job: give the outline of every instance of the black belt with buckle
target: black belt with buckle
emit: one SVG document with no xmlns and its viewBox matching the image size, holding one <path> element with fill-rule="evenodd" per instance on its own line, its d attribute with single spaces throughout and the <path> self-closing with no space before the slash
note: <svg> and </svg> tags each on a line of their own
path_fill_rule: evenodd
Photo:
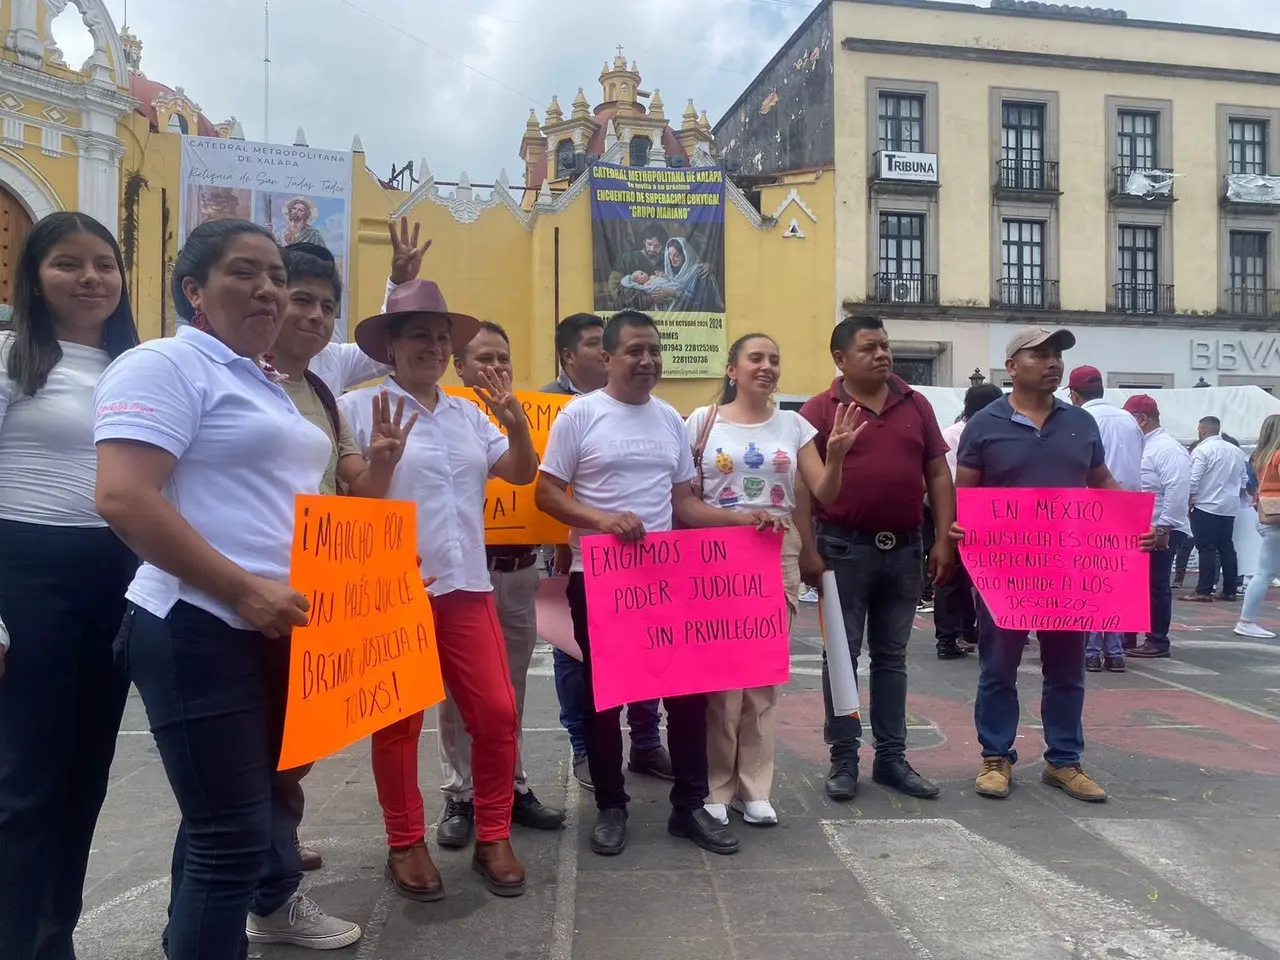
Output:
<svg viewBox="0 0 1280 960">
<path fill-rule="evenodd" d="M 819 523 L 816 530 L 819 535 L 827 535 L 848 541 L 854 544 L 869 544 L 884 552 L 888 552 L 901 547 L 917 543 L 923 539 L 919 529 L 896 532 L 883 531 L 871 533 L 828 523 Z"/>
<path fill-rule="evenodd" d="M 487 550 L 487 563 L 489 571 L 496 572 L 510 573 L 526 569 L 535 565 L 538 560 L 538 554 L 535 549 L 529 548 L 517 553 L 495 553 Z"/>
</svg>

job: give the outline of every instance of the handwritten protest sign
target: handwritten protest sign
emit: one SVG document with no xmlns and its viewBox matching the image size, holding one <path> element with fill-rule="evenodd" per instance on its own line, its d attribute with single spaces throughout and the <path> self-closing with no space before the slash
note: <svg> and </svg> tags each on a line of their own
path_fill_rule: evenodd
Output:
<svg viewBox="0 0 1280 960">
<path fill-rule="evenodd" d="M 289 688 L 280 769 L 289 769 L 317 760 L 444 699 L 433 617 L 416 559 L 416 509 L 413 503 L 355 498 L 311 495 L 297 497 L 290 584 L 310 600 L 310 623 L 292 632 Z"/>
<path fill-rule="evenodd" d="M 1133 492 L 1078 489 L 958 488 L 958 521 L 967 533 L 960 552 L 967 570 L 998 627 L 1011 630 L 1144 632 L 1150 628 L 1149 557 L 1140 550 L 1139 539 L 1150 530 L 1155 496 Z"/>
<path fill-rule="evenodd" d="M 736 527 L 651 533 L 638 543 L 625 544 L 610 536 L 584 537 L 582 545 L 594 692 L 597 709 L 659 697 L 738 689 L 785 683 L 789 676 L 789 613 L 781 575 L 782 535 Z"/>
<path fill-rule="evenodd" d="M 485 539 L 487 545 L 568 544 L 569 528 L 537 510 L 534 500 L 534 485 L 514 486 L 501 479 L 489 479 L 485 493 Z M 536 452 L 540 458 L 544 455 L 552 423 L 572 397 L 531 391 L 516 391 L 516 397 L 521 402 L 529 422 Z M 448 386 L 442 388 L 449 395 L 475 403 L 488 413 L 472 389 Z M 490 415 L 490 419 L 505 433 L 505 429 Z"/>
</svg>

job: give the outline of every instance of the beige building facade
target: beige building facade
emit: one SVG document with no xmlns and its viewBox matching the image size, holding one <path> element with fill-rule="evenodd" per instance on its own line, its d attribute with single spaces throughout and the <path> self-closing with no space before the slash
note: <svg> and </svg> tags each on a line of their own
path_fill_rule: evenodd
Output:
<svg viewBox="0 0 1280 960">
<path fill-rule="evenodd" d="M 998 0 L 987 7 L 920 0 L 830 0 L 818 8 L 715 128 L 716 141 L 733 177 L 751 186 L 799 169 L 835 166 L 834 315 L 874 313 L 887 318 L 900 372 L 918 384 L 967 385 L 973 376 L 1003 378 L 1003 346 L 1013 329 L 1029 322 L 1073 328 L 1080 342 L 1070 361 L 1098 365 L 1110 386 L 1154 388 L 1253 383 L 1280 391 L 1280 35 L 1136 20 L 1114 11 Z"/>
</svg>

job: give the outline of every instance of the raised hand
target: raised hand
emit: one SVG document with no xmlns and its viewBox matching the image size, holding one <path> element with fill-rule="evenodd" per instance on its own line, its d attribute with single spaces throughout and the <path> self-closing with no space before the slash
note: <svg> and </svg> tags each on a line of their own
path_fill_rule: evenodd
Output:
<svg viewBox="0 0 1280 960">
<path fill-rule="evenodd" d="M 419 247 L 420 224 L 414 222 L 411 233 L 408 218 L 402 217 L 398 224 L 393 220 L 389 222 L 388 226 L 393 252 L 390 278 L 394 284 L 399 285 L 417 278 L 422 266 L 423 257 L 432 244 L 431 238 Z"/>
<path fill-rule="evenodd" d="M 827 457 L 843 458 L 853 446 L 857 438 L 867 425 L 863 419 L 861 409 L 854 404 L 842 404 L 837 407 L 832 427 L 827 440 Z"/>
<path fill-rule="evenodd" d="M 492 367 L 486 367 L 479 372 L 483 384 L 472 388 L 476 395 L 488 408 L 491 413 L 508 432 L 515 428 L 521 421 L 528 423 L 523 408 L 513 392 L 510 375 L 504 370 Z"/>
<path fill-rule="evenodd" d="M 405 400 L 403 396 L 398 398 L 393 417 L 391 411 L 389 393 L 384 390 L 372 398 L 372 429 L 369 456 L 369 461 L 393 468 L 403 456 L 407 439 L 420 415 L 416 411 L 404 422 Z"/>
</svg>

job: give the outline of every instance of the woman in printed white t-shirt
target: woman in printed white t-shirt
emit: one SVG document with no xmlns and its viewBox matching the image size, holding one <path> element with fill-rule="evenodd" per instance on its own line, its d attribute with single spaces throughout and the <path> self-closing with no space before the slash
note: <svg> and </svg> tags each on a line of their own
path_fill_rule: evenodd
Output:
<svg viewBox="0 0 1280 960">
<path fill-rule="evenodd" d="M 839 494 L 844 458 L 862 427 L 856 409 L 840 406 L 828 444 L 828 459 L 825 465 L 814 444 L 816 430 L 796 412 L 778 409 L 770 402 L 780 378 L 779 346 L 765 334 L 747 334 L 731 346 L 719 404 L 697 409 L 686 422 L 705 502 L 721 508 L 748 511 L 763 509 L 790 520 L 782 552 L 784 586 L 793 618 L 796 612 L 801 582 L 799 560 L 802 550 L 816 551 L 812 539 L 809 492 L 824 504 L 834 501 Z M 705 809 L 723 823 L 727 823 L 729 803 L 752 825 L 774 825 L 778 817 L 769 800 L 773 780 L 776 686 L 711 694 L 708 699 L 707 740 L 710 791 Z"/>
</svg>

